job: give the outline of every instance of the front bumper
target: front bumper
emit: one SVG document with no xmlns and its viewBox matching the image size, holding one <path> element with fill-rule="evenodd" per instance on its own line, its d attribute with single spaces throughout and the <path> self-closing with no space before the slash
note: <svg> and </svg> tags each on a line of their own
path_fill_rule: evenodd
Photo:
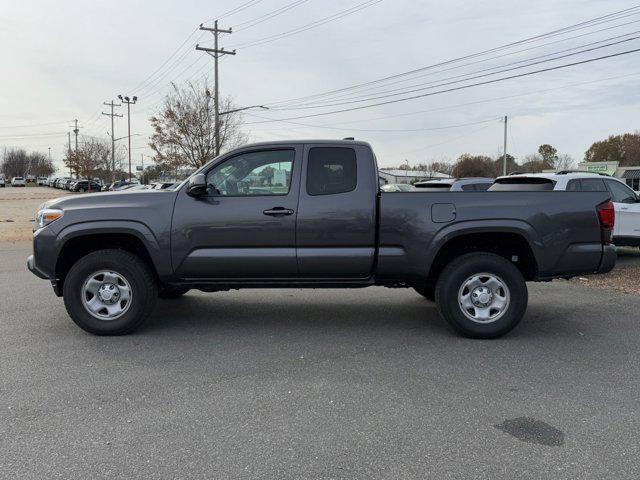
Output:
<svg viewBox="0 0 640 480">
<path fill-rule="evenodd" d="M 35 260 L 34 255 L 30 255 L 27 259 L 27 267 L 32 273 L 40 278 L 44 279 L 48 279 L 49 278 L 45 273 L 38 269 L 35 263 Z"/>
<path fill-rule="evenodd" d="M 610 272 L 615 266 L 617 258 L 617 254 L 615 245 L 610 244 L 608 245 L 603 245 L 602 257 L 599 268 L 597 273 L 601 274 Z"/>
</svg>

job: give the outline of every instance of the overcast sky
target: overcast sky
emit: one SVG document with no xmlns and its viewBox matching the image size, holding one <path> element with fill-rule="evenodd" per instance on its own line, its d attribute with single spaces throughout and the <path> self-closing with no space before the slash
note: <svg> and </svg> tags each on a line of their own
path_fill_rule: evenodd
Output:
<svg viewBox="0 0 640 480">
<path fill-rule="evenodd" d="M 101 114 L 103 101 L 114 100 L 119 93 L 139 96 L 139 103 L 132 107 L 133 156 L 137 164 L 141 153 L 151 154 L 145 146 L 150 130 L 147 119 L 158 107 L 169 81 L 195 80 L 212 71 L 212 59 L 192 48 L 197 40 L 209 47 L 210 35 L 195 30 L 197 26 L 245 4 L 247 0 L 195 1 L 90 1 L 0 0 L 0 145 L 47 151 L 50 146 L 54 160 L 61 159 L 73 118 L 80 121 L 81 133 L 107 138 L 109 119 Z M 354 13 L 300 33 L 260 45 L 241 47 L 248 43 L 300 27 L 363 3 L 363 0 L 305 0 L 285 12 L 249 28 L 246 22 L 295 2 L 291 0 L 255 0 L 245 8 L 221 19 L 220 27 L 238 26 L 233 34 L 222 37 L 221 46 L 237 49 L 237 55 L 227 57 L 221 64 L 221 92 L 232 97 L 238 106 L 268 104 L 350 86 L 496 47 L 634 6 L 634 2 L 611 0 L 510 0 L 480 1 L 382 0 Z M 509 115 L 509 152 L 519 159 L 536 151 L 540 143 L 549 143 L 580 161 L 589 144 L 606 136 L 640 129 L 640 52 L 606 60 L 492 84 L 360 110 L 289 121 L 306 126 L 282 122 L 255 123 L 268 119 L 296 117 L 368 103 L 357 103 L 321 109 L 250 111 L 244 116 L 246 130 L 254 141 L 288 138 L 339 138 L 350 136 L 370 141 L 382 166 L 454 159 L 465 152 L 495 156 L 501 154 L 503 125 L 497 118 Z M 598 50 L 525 69 L 530 71 L 640 47 L 640 41 L 629 35 L 640 30 L 640 11 L 636 15 L 573 33 L 586 35 L 567 41 L 562 35 L 545 41 L 557 43 L 509 57 L 491 60 L 443 73 L 429 71 L 400 83 L 349 93 L 350 97 L 382 92 L 506 64 L 615 37 L 629 41 Z M 116 138 L 126 134 L 126 117 L 116 122 Z"/>
</svg>

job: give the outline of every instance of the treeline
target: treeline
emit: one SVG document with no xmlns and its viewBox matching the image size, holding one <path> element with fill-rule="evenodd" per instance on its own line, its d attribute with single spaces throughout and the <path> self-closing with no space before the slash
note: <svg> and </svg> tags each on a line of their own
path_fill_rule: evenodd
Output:
<svg viewBox="0 0 640 480">
<path fill-rule="evenodd" d="M 0 172 L 4 174 L 5 178 L 29 176 L 40 177 L 38 176 L 46 177 L 50 176 L 55 170 L 53 163 L 48 157 L 48 155 L 40 152 L 34 152 L 28 153 L 25 149 L 13 148 L 11 149 L 5 149 L 2 154 L 2 158 L 0 164 Z"/>
<path fill-rule="evenodd" d="M 404 164 L 397 168 L 425 171 L 431 173 L 441 173 L 455 177 L 496 177 L 503 174 L 503 155 L 495 158 L 484 155 L 474 155 L 466 153 L 458 157 L 454 163 L 441 162 L 421 163 L 410 167 Z M 613 161 L 618 162 L 620 166 L 640 166 L 640 132 L 617 135 L 613 135 L 604 140 L 593 143 L 585 153 L 584 161 L 595 162 Z M 539 173 L 545 170 L 565 170 L 577 167 L 577 163 L 569 154 L 559 154 L 556 148 L 548 144 L 542 144 L 535 153 L 527 156 L 519 163 L 513 156 L 507 155 L 506 174 L 516 172 Z"/>
<path fill-rule="evenodd" d="M 454 163 L 436 162 L 415 165 L 410 169 L 425 171 L 431 173 L 440 173 L 455 177 L 496 177 L 502 175 L 504 170 L 504 156 L 494 158 L 484 155 L 475 155 L 464 153 Z M 518 163 L 513 156 L 506 154 L 506 173 L 524 172 L 538 173 L 548 169 L 563 170 L 575 168 L 575 160 L 567 154 L 558 154 L 557 149 L 549 144 L 543 144 L 538 149 L 537 153 L 526 156 L 523 162 Z M 409 168 L 406 164 L 399 166 L 400 170 Z"/>
</svg>

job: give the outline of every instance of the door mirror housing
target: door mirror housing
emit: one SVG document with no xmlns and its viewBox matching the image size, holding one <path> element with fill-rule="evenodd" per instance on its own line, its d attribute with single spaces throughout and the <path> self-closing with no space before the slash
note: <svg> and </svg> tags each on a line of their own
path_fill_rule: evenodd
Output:
<svg viewBox="0 0 640 480">
<path fill-rule="evenodd" d="M 197 197 L 205 195 L 207 192 L 206 183 L 206 179 L 205 174 L 199 173 L 190 177 L 188 186 L 187 188 L 187 192 L 190 196 Z"/>
</svg>

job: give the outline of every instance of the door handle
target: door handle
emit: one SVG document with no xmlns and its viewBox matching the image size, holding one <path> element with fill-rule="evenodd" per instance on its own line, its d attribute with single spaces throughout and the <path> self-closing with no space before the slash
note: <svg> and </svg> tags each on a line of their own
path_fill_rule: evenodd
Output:
<svg viewBox="0 0 640 480">
<path fill-rule="evenodd" d="M 294 212 L 294 210 L 282 207 L 273 207 L 272 209 L 268 209 L 263 211 L 263 214 L 271 216 L 283 216 L 292 215 Z"/>
</svg>

